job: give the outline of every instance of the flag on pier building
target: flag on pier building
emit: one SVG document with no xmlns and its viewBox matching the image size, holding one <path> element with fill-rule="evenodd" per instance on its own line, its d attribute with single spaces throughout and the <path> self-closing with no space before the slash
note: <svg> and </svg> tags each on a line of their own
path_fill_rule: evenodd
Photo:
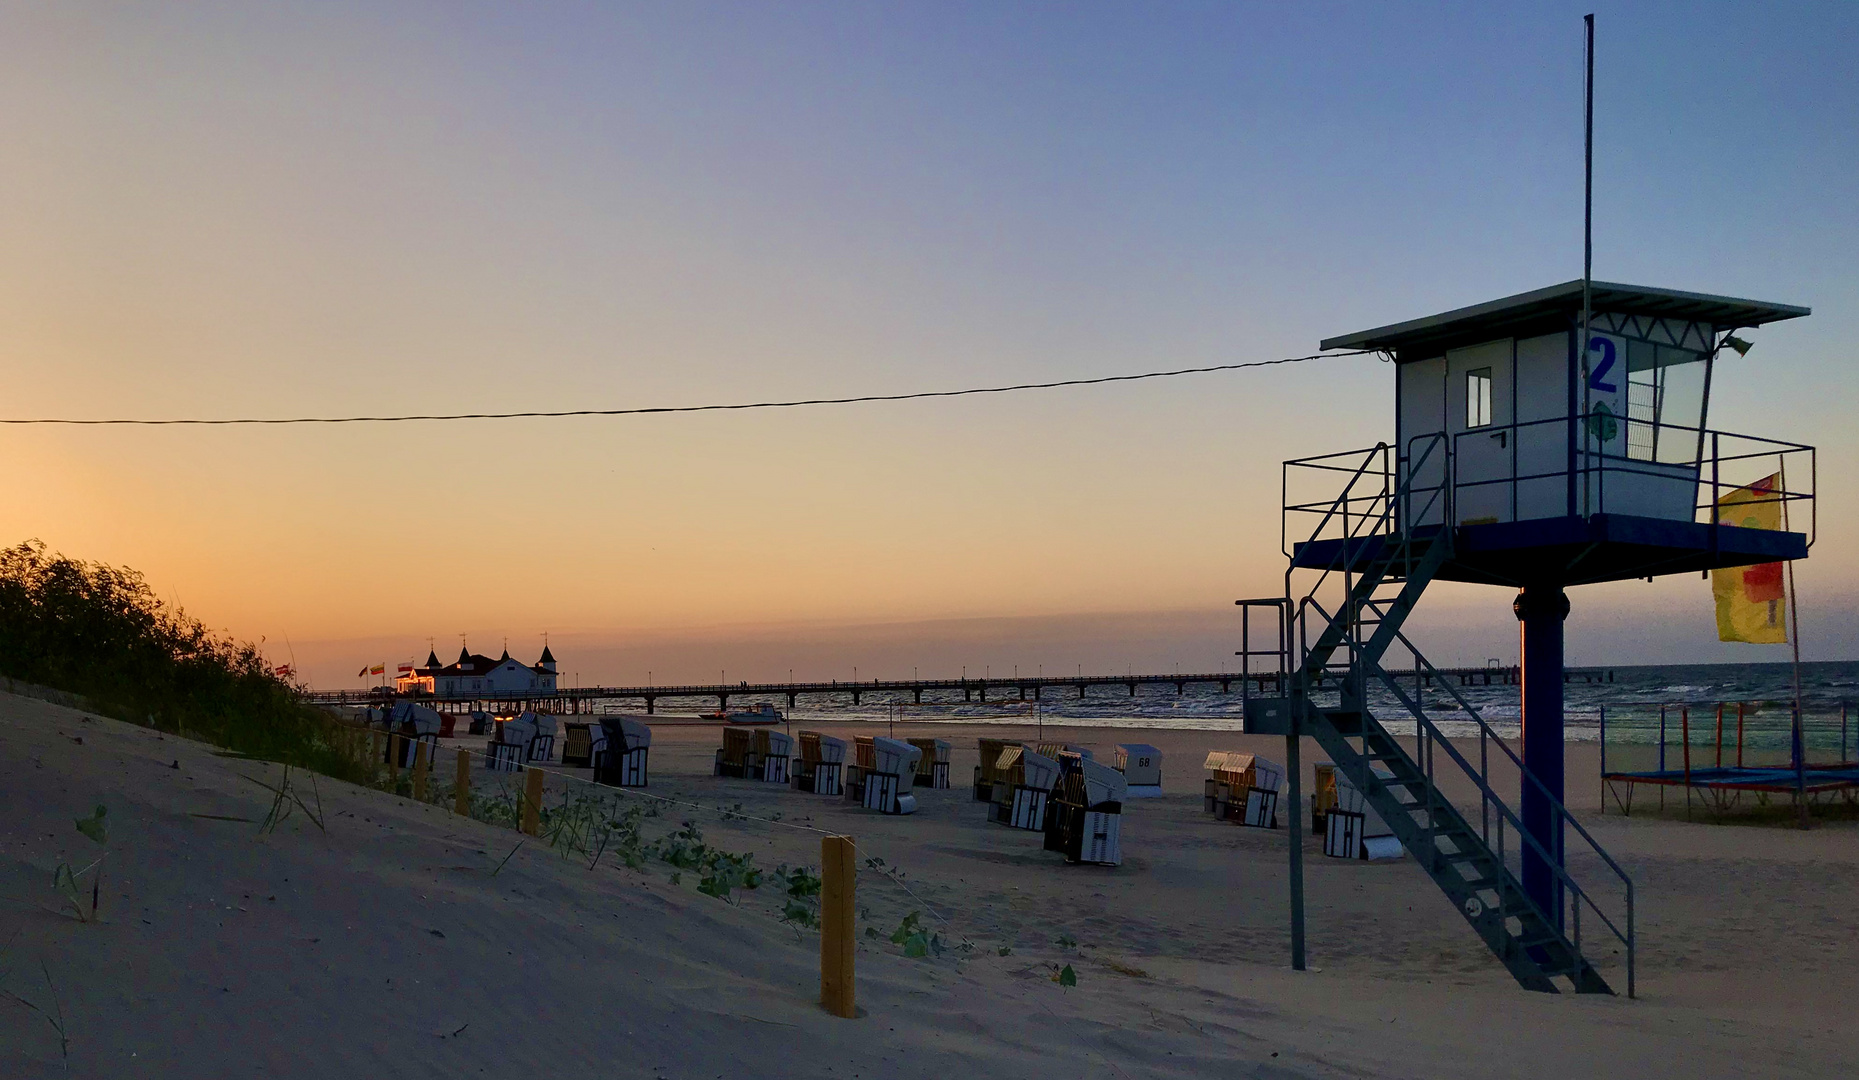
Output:
<svg viewBox="0 0 1859 1080">
<path fill-rule="evenodd" d="M 1784 568 L 1780 562 L 1712 570 L 1712 581 L 1720 640 L 1756 643 L 1786 643 Z M 1782 495 L 1779 473 L 1727 494 L 1717 500 L 1716 516 L 1717 524 L 1775 530 L 1783 528 Z"/>
</svg>

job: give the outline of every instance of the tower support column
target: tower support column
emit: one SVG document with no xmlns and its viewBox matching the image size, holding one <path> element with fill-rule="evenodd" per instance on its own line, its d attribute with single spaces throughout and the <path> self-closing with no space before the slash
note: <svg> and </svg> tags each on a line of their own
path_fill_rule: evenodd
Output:
<svg viewBox="0 0 1859 1080">
<path fill-rule="evenodd" d="M 1555 806 L 1564 802 L 1564 623 L 1570 607 L 1565 590 L 1558 584 L 1531 584 L 1521 588 L 1512 608 L 1520 624 L 1520 648 L 1522 723 L 1522 758 L 1525 769 L 1541 783 L 1522 782 L 1519 814 L 1525 831 L 1548 853 L 1549 859 L 1525 842 L 1522 847 L 1522 883 L 1525 891 L 1559 927 L 1562 923 L 1562 888 L 1556 870 L 1563 862 L 1563 827 Z"/>
</svg>

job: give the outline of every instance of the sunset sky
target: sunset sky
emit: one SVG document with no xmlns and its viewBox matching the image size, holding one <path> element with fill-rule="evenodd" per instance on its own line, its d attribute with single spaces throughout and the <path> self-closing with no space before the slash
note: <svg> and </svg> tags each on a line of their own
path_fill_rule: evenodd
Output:
<svg viewBox="0 0 1859 1080">
<path fill-rule="evenodd" d="M 0 356 L 7 417 L 209 417 L 621 407 L 947 389 L 1304 355 L 1326 337 L 1579 277 L 1581 4 L 315 4 L 7 5 L 0 17 Z M 1279 590 L 1279 461 L 1392 437 L 1391 368 L 1351 357 L 1271 369 L 995 397 L 743 413 L 324 428 L 0 428 L 0 537 L 141 569 L 161 595 L 333 687 L 352 686 L 357 665 L 472 649 L 533 659 L 545 632 L 579 681 L 866 676 L 1021 670 L 1217 669 L 1236 646 L 1232 598 Z M 1757 348 L 1718 366 L 1712 426 L 1819 445 L 1819 542 L 1799 571 L 1807 657 L 1859 657 L 1859 349 L 1859 5 L 1611 4 L 1598 9 L 1596 277 L 1813 306 L 1814 316 L 1749 334 Z M 1785 648 L 1716 644 L 1708 582 L 1683 577 L 1576 590 L 1570 656 L 1581 663 L 1786 659 Z M 1508 593 L 1467 587 L 1432 591 L 1418 618 L 1440 664 L 1515 656 Z"/>
</svg>

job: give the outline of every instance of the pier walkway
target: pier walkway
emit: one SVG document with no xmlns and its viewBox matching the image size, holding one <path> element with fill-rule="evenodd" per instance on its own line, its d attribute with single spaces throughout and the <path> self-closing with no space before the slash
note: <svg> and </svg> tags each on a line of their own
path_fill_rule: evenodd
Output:
<svg viewBox="0 0 1859 1080">
<path fill-rule="evenodd" d="M 867 695 L 897 700 L 907 697 L 913 704 L 938 703 L 1047 700 L 1050 692 L 1069 693 L 1083 701 L 1091 688 L 1118 688 L 1133 698 L 1143 686 L 1172 687 L 1179 696 L 1191 685 L 1218 686 L 1221 693 L 1232 693 L 1236 687 L 1260 694 L 1278 694 L 1278 673 L 1206 673 L 985 677 L 981 678 L 737 683 L 578 687 L 529 692 L 469 693 L 439 697 L 420 695 L 418 699 L 445 711 L 498 710 L 517 706 L 569 714 L 598 711 L 595 703 L 640 702 L 647 713 L 655 713 L 659 699 L 712 699 L 725 711 L 733 698 L 785 699 L 791 709 L 803 697 L 835 696 L 859 706 Z M 1515 667 L 1488 666 L 1437 670 L 1438 676 L 1461 685 L 1514 685 L 1519 675 Z M 391 687 L 365 690 L 311 691 L 305 699 L 314 704 L 376 704 L 396 697 Z M 1571 681 L 1612 682 L 1612 671 L 1605 669 L 1569 669 L 1564 677 Z M 1432 685 L 1432 675 L 1423 675 L 1424 681 Z"/>
</svg>

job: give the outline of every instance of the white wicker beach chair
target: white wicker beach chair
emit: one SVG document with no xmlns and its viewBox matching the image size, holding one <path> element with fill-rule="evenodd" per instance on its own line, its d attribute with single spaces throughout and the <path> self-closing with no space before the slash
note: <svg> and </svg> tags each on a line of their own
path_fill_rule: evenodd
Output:
<svg viewBox="0 0 1859 1080">
<path fill-rule="evenodd" d="M 1115 747 L 1113 760 L 1116 768 L 1124 774 L 1127 783 L 1126 798 L 1158 797 L 1162 796 L 1161 765 L 1162 755 L 1158 748 L 1148 744 L 1119 744 Z"/>
<path fill-rule="evenodd" d="M 523 715 L 530 718 L 535 730 L 529 746 L 527 761 L 549 762 L 552 758 L 557 729 L 557 720 L 552 714 L 528 712 Z"/>
<path fill-rule="evenodd" d="M 1285 777 L 1284 768 L 1264 757 L 1255 756 L 1253 760 L 1254 780 L 1246 794 L 1240 823 L 1246 826 L 1261 828 L 1277 828 L 1277 808 Z"/>
<path fill-rule="evenodd" d="M 929 738 L 918 738 L 906 740 L 921 751 L 912 782 L 914 786 L 936 789 L 946 789 L 950 787 L 951 744 L 945 740 Z"/>
<path fill-rule="evenodd" d="M 597 782 L 622 787 L 646 787 L 648 782 L 648 760 L 652 734 L 650 726 L 643 722 L 629 717 L 606 717 L 599 724 L 599 744 L 593 752 L 594 777 Z"/>
<path fill-rule="evenodd" d="M 487 767 L 496 771 L 514 771 L 522 767 L 529 759 L 530 745 L 535 736 L 534 714 L 526 712 L 514 718 L 497 723 L 493 738 L 486 744 Z"/>
<path fill-rule="evenodd" d="M 1351 781 L 1339 769 L 1334 775 L 1336 801 L 1326 812 L 1324 853 L 1332 857 L 1367 860 L 1400 858 L 1404 850 L 1391 829 Z M 1376 766 L 1377 775 L 1392 778 L 1392 773 Z"/>
<path fill-rule="evenodd" d="M 799 735 L 799 757 L 790 782 L 796 789 L 826 796 L 840 796 L 842 792 L 843 771 L 846 758 L 846 744 L 843 740 L 804 729 Z"/>
<path fill-rule="evenodd" d="M 755 778 L 765 782 L 786 784 L 793 755 L 793 739 L 782 731 L 765 728 L 756 731 L 757 770 Z"/>
<path fill-rule="evenodd" d="M 922 751 L 908 743 L 884 737 L 875 737 L 873 741 L 873 765 L 871 771 L 863 773 L 861 806 L 890 814 L 911 814 L 916 810 L 916 799 L 908 790 Z"/>
<path fill-rule="evenodd" d="M 1016 828 L 1044 831 L 1051 791 L 1060 774 L 1059 762 L 1022 745 L 1010 745 L 1004 749 L 995 769 L 1000 778 L 993 786 L 993 799 L 989 808 L 989 821 Z"/>
</svg>

